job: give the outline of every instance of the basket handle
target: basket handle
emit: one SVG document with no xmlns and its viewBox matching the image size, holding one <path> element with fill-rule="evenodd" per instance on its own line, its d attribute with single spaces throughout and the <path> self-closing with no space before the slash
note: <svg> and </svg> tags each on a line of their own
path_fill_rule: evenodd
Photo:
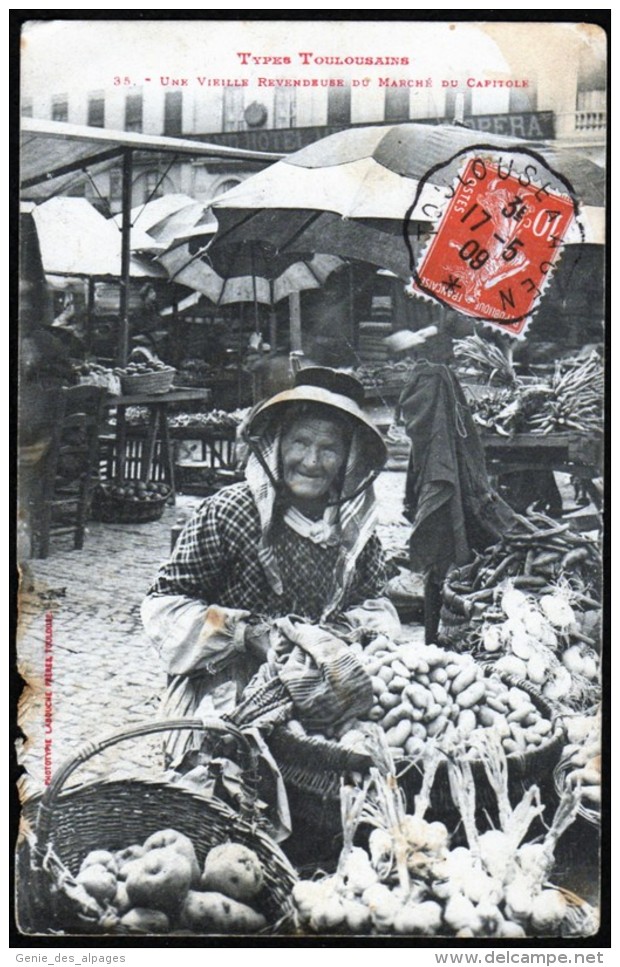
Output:
<svg viewBox="0 0 620 967">
<path fill-rule="evenodd" d="M 559 716 L 558 710 L 554 708 L 553 704 L 543 695 L 538 687 L 533 682 L 505 672 L 497 673 L 499 678 L 505 685 L 518 688 L 527 693 L 534 701 L 541 711 L 544 711 L 553 725 Z"/>
<path fill-rule="evenodd" d="M 179 719 L 147 723 L 128 730 L 110 735 L 97 742 L 90 742 L 81 747 L 76 754 L 64 762 L 55 773 L 40 802 L 37 818 L 37 852 L 45 853 L 50 835 L 53 813 L 63 787 L 74 771 L 91 758 L 108 748 L 120 742 L 161 732 L 188 730 L 214 731 L 226 735 L 233 735 L 241 744 L 250 761 L 252 772 L 256 767 L 255 761 L 256 755 L 255 749 L 243 732 L 231 723 L 216 718 L 212 719 Z M 255 798 L 252 794 L 248 811 L 252 812 Z"/>
</svg>

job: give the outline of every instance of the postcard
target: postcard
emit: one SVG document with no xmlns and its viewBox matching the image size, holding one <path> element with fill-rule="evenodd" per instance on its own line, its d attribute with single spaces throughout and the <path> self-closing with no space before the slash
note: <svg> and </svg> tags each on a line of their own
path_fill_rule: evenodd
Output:
<svg viewBox="0 0 620 967">
<path fill-rule="evenodd" d="M 20 21 L 20 115 L 18 517 L 19 612 L 16 650 L 20 830 L 17 842 L 15 916 L 21 939 L 92 937 L 115 943 L 254 940 L 354 938 L 361 944 L 489 946 L 601 946 L 609 931 L 609 898 L 601 889 L 609 772 L 605 756 L 604 474 L 607 295 L 606 242 L 608 25 L 597 18 L 447 19 L 439 10 L 419 19 L 213 19 L 187 15 L 103 16 Z"/>
</svg>

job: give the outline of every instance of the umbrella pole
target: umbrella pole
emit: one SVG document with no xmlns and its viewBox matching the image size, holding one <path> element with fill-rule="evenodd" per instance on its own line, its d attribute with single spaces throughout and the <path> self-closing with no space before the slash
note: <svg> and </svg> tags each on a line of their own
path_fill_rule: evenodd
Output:
<svg viewBox="0 0 620 967">
<path fill-rule="evenodd" d="M 121 270 L 119 316 L 118 364 L 123 367 L 127 361 L 129 350 L 129 297 L 130 275 L 131 194 L 132 170 L 132 149 L 126 149 L 123 153 L 122 184 L 122 221 L 121 244 Z"/>
<path fill-rule="evenodd" d="M 275 308 L 272 305 L 269 318 L 269 340 L 272 353 L 276 352 L 277 342 L 277 320 Z"/>
<path fill-rule="evenodd" d="M 252 246 L 251 251 L 252 279 L 254 306 L 254 312 L 255 332 L 260 335 L 260 326 L 258 308 L 256 281 L 254 250 Z"/>
<path fill-rule="evenodd" d="M 347 273 L 348 289 L 348 299 L 349 319 L 351 343 L 356 355 L 359 343 L 358 326 L 355 311 L 353 268 L 352 264 L 349 264 Z"/>
<path fill-rule="evenodd" d="M 290 324 L 290 348 L 291 352 L 303 352 L 302 342 L 301 321 L 300 295 L 298 292 L 290 293 L 289 300 Z"/>
</svg>

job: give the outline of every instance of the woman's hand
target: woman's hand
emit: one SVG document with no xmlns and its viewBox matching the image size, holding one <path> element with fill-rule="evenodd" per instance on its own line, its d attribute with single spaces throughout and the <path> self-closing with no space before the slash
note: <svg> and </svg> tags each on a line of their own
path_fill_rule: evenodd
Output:
<svg viewBox="0 0 620 967">
<path fill-rule="evenodd" d="M 271 647 L 270 637 L 271 635 L 271 625 L 267 623 L 247 624 L 244 634 L 244 642 L 246 650 L 250 655 L 261 663 L 267 661 Z"/>
<path fill-rule="evenodd" d="M 284 617 L 275 622 L 282 637 L 290 649 L 291 645 L 297 645 L 306 654 L 311 656 L 315 661 L 319 662 L 328 656 L 340 652 L 347 646 L 331 632 L 320 626 L 305 622 L 293 621 L 288 617 Z"/>
</svg>

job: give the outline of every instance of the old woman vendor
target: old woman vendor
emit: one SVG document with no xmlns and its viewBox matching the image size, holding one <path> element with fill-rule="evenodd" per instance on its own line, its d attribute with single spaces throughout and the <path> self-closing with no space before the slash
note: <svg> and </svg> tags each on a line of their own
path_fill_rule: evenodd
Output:
<svg viewBox="0 0 620 967">
<path fill-rule="evenodd" d="M 142 607 L 143 622 L 162 659 L 170 681 L 164 713 L 170 717 L 222 714 L 233 709 L 249 679 L 268 656 L 272 620 L 292 614 L 314 623 L 398 632 L 398 619 L 391 603 L 382 594 L 386 578 L 383 552 L 376 532 L 377 506 L 372 482 L 387 458 L 384 440 L 363 411 L 363 386 L 352 376 L 320 367 L 298 371 L 295 386 L 257 405 L 247 423 L 246 436 L 250 449 L 245 482 L 231 485 L 205 500 L 186 525 L 167 564 L 163 566 Z"/>
</svg>

